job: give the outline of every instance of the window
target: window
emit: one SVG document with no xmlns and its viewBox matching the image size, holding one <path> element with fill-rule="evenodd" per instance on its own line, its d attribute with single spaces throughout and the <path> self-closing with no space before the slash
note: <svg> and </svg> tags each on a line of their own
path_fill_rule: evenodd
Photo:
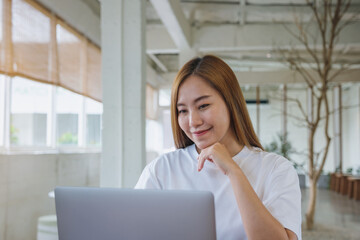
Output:
<svg viewBox="0 0 360 240">
<path fill-rule="evenodd" d="M 69 28 L 62 24 L 57 24 L 56 28 L 57 46 L 58 50 L 59 72 L 59 79 L 62 85 L 69 89 L 73 90 L 82 89 L 81 85 L 84 81 L 81 81 L 82 77 L 81 73 L 82 61 L 85 61 L 81 57 L 82 46 L 79 37 L 72 31 Z"/>
<path fill-rule="evenodd" d="M 22 0 L 12 0 L 12 30 L 13 52 L 13 68 L 14 72 L 23 74 L 32 78 L 48 82 L 49 80 L 49 70 L 51 66 L 49 59 L 50 53 L 50 17 L 44 14 L 46 12 L 39 10 L 42 8 L 37 8 L 35 4 Z"/>
<path fill-rule="evenodd" d="M 47 138 L 47 119 L 49 116 L 49 110 L 51 107 L 51 85 L 43 84 L 25 79 L 20 77 L 14 77 L 12 80 L 11 95 L 11 104 L 10 127 L 10 145 L 15 146 L 46 146 Z"/>
<path fill-rule="evenodd" d="M 288 139 L 292 144 L 295 149 L 298 153 L 303 153 L 306 151 L 308 142 L 307 140 L 308 136 L 307 126 L 301 123 L 303 122 L 293 118 L 296 117 L 302 117 L 302 114 L 296 102 L 288 100 L 287 105 L 287 109 L 288 117 L 287 119 Z M 292 84 L 288 89 L 287 94 L 288 98 L 298 99 L 307 112 L 307 90 L 305 85 L 299 84 Z M 302 163 L 305 159 L 303 154 L 293 154 L 292 158 L 295 162 Z"/>
<path fill-rule="evenodd" d="M 0 49 L 2 49 L 1 47 L 3 36 L 3 27 L 2 25 L 4 24 L 0 24 Z M 0 19 L 3 19 L 3 9 L 2 4 L 3 4 L 1 0 L 0 3 Z M 1 58 L 0 60 L 0 66 L 1 64 Z"/>
<path fill-rule="evenodd" d="M 98 101 L 102 100 L 101 79 L 101 49 L 90 42 L 86 38 L 35 1 L 31 0 L 20 0 L 4 1 L 0 0 L 0 18 L 2 22 L 0 26 L 0 48 L 2 52 L 0 60 L 0 77 L 0 147 L 7 151 L 9 147 L 13 150 L 18 151 L 33 149 L 35 150 L 69 146 L 84 147 L 89 146 L 97 148 L 101 145 L 101 126 L 102 104 L 86 97 L 86 95 Z"/>
<path fill-rule="evenodd" d="M 157 90 L 156 90 L 148 84 L 146 86 L 146 118 L 154 120 L 157 119 L 158 98 L 158 94 Z"/>
<path fill-rule="evenodd" d="M 0 146 L 4 146 L 4 138 L 5 134 L 4 130 L 5 122 L 5 85 L 5 80 L 4 75 L 1 75 L 0 73 Z"/>
<path fill-rule="evenodd" d="M 71 92 L 63 88 L 58 87 L 56 91 L 56 121 L 57 125 L 56 136 L 56 141 L 58 146 L 74 146 L 78 145 L 79 135 L 79 115 L 81 114 L 82 106 L 82 97 L 79 95 Z"/>
<path fill-rule="evenodd" d="M 165 109 L 162 111 L 162 115 L 163 133 L 164 133 L 163 138 L 163 148 L 165 152 L 170 151 L 175 149 L 171 125 L 171 113 L 170 109 Z"/>
<path fill-rule="evenodd" d="M 101 147 L 101 133 L 102 103 L 93 100 L 74 93 L 63 88 L 37 82 L 19 77 L 15 77 L 10 79 L 11 85 L 10 122 L 9 133 L 10 131 L 9 141 L 11 147 L 65 147 L 69 146 L 92 147 Z M 6 87 L 5 76 L 0 75 L 0 113 L 6 113 Z M 0 114 L 0 146 L 5 146 L 5 118 L 6 114 Z M 52 98 L 56 99 L 54 104 Z M 55 129 L 52 125 L 55 124 Z M 54 134 L 51 129 L 54 129 Z"/>
<path fill-rule="evenodd" d="M 89 146 L 100 146 L 101 144 L 101 136 L 102 114 L 102 104 L 98 102 L 88 98 L 86 98 L 85 110 L 86 116 L 86 138 L 87 140 L 86 145 Z"/>
<path fill-rule="evenodd" d="M 272 142 L 279 132 L 281 134 L 282 106 L 278 100 L 282 96 L 281 92 L 277 86 L 263 86 L 259 87 L 259 104 L 257 104 L 257 86 L 252 86 L 247 85 L 241 89 L 246 100 L 247 107 L 252 124 L 257 135 L 262 145 L 265 146 L 271 142 Z"/>
<path fill-rule="evenodd" d="M 164 107 L 169 107 L 171 102 L 171 89 L 160 89 L 159 92 L 159 106 Z"/>
<path fill-rule="evenodd" d="M 260 108 L 260 120 L 259 124 L 260 124 L 259 128 L 260 132 L 260 141 L 263 146 L 266 146 L 272 142 L 277 138 L 279 134 L 282 134 L 283 107 L 281 99 L 283 95 L 283 90 L 277 86 L 273 86 L 269 85 L 260 87 L 260 98 L 261 102 L 259 106 Z"/>
</svg>

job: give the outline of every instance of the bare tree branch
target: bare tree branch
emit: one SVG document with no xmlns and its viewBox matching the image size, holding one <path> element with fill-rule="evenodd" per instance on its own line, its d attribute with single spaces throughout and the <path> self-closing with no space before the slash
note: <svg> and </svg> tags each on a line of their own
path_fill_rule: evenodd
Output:
<svg viewBox="0 0 360 240">
<path fill-rule="evenodd" d="M 317 179 L 319 177 L 320 173 L 323 168 L 325 164 L 325 162 L 327 158 L 328 152 L 330 145 L 331 139 L 329 135 L 329 118 L 328 116 L 325 120 L 325 126 L 324 128 L 326 140 L 326 145 L 324 153 L 319 170 L 317 175 Z M 329 116 L 329 109 L 328 100 L 325 94 L 325 100 L 324 98 L 325 103 L 325 107 L 326 115 Z"/>
<path fill-rule="evenodd" d="M 355 105 L 344 106 L 340 107 L 343 109 L 341 110 L 347 110 L 355 108 L 360 106 L 359 104 L 357 104 Z M 339 110 L 337 109 L 335 110 L 329 111 L 329 115 L 331 116 L 332 115 Z M 323 120 L 327 117 L 326 115 L 323 117 L 321 117 L 321 120 Z"/>
<path fill-rule="evenodd" d="M 286 30 L 296 39 L 304 45 L 307 51 L 312 57 L 314 60 L 316 64 L 318 69 L 320 69 L 320 62 L 316 54 L 316 48 L 312 49 L 311 48 L 308 43 L 306 35 L 302 29 L 303 29 L 301 24 L 296 21 L 295 22 L 296 26 L 297 26 L 300 33 L 299 35 L 295 34 L 291 29 L 284 24 L 283 25 Z M 293 53 L 295 53 L 294 48 L 292 52 Z M 297 49 L 296 52 L 298 52 Z"/>
<path fill-rule="evenodd" d="M 288 52 L 283 51 L 282 54 L 284 61 L 303 78 L 310 89 L 310 93 L 313 101 L 310 107 L 311 117 L 306 112 L 298 99 L 289 99 L 289 101 L 295 102 L 301 113 L 301 116 L 308 118 L 302 123 L 306 123 L 309 131 L 308 138 L 308 173 L 311 185 L 311 191 L 310 204 L 306 214 L 307 229 L 311 229 L 313 225 L 316 199 L 316 184 L 323 168 L 328 155 L 331 139 L 329 135 L 329 125 L 330 117 L 335 111 L 330 111 L 327 91 L 336 78 L 342 73 L 349 70 L 354 63 L 341 61 L 341 51 L 336 51 L 336 45 L 338 44 L 342 30 L 350 24 L 354 22 L 360 13 L 353 14 L 350 18 L 347 16 L 351 4 L 351 0 L 305 0 L 313 15 L 312 21 L 306 24 L 295 16 L 294 19 L 297 32 L 293 31 L 286 26 L 286 30 L 297 40 L 304 46 L 309 58 L 303 56 L 304 53 L 291 48 Z M 315 151 L 315 135 L 319 129 L 320 120 L 325 122 L 323 132 L 325 140 L 325 146 L 320 153 Z M 341 64 L 341 69 L 334 69 L 334 63 Z M 312 35 L 312 27 L 317 28 Z M 317 77 L 309 70 L 310 69 L 314 70 Z M 300 118 L 297 116 L 291 116 L 295 119 Z M 319 40 L 320 48 L 316 44 Z M 316 81 L 318 76 L 320 81 Z"/>
</svg>

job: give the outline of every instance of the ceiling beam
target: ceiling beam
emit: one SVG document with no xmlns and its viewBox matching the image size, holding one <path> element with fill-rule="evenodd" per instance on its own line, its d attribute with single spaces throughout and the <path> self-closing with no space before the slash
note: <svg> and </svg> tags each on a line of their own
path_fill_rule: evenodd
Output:
<svg viewBox="0 0 360 240">
<path fill-rule="evenodd" d="M 243 26 L 229 24 L 227 25 L 213 25 L 198 27 L 193 27 L 192 31 L 193 35 L 193 48 L 202 53 L 217 52 L 230 52 L 235 51 L 239 52 L 244 51 L 268 51 L 272 50 L 277 46 L 288 47 L 292 44 L 301 48 L 302 44 L 301 44 L 285 30 L 284 26 L 280 24 L 247 24 Z M 153 54 L 176 51 L 176 46 L 172 42 L 172 40 L 167 30 L 164 26 L 160 25 L 153 26 L 148 24 L 147 29 L 147 50 Z M 345 28 L 342 32 L 337 46 L 345 47 L 349 45 L 353 48 L 356 47 L 360 47 L 360 24 L 352 24 Z M 295 31 L 296 28 L 294 24 L 287 24 L 287 26 Z"/>
<path fill-rule="evenodd" d="M 272 49 L 276 46 L 288 46 L 291 44 L 301 46 L 303 45 L 289 33 L 282 24 L 248 24 L 241 27 L 237 25 L 232 25 L 212 26 L 214 25 L 200 27 L 194 31 L 193 38 L 193 46 L 200 51 L 221 48 L 243 48 L 256 49 L 260 48 L 265 49 Z M 346 45 L 347 44 L 355 44 L 359 45 L 360 41 L 360 24 L 353 24 L 346 27 L 341 33 L 338 44 Z M 311 25 L 307 28 L 311 34 L 318 34 L 318 29 L 313 25 Z M 295 33 L 299 32 L 294 24 L 287 24 L 287 27 Z M 320 43 L 320 39 L 318 36 L 318 43 Z"/>
<path fill-rule="evenodd" d="M 62 1 L 52 0 L 36 0 L 41 4 L 52 11 L 77 30 L 83 34 L 93 42 L 99 46 L 101 46 L 101 40 L 100 17 L 97 12 L 92 9 L 85 1 L 61 0 Z"/>
<path fill-rule="evenodd" d="M 246 1 L 244 0 L 240 0 L 240 5 L 241 9 L 240 18 L 241 19 L 240 22 L 242 26 L 245 25 L 246 21 Z"/>
<path fill-rule="evenodd" d="M 306 84 L 302 77 L 298 72 L 293 71 L 284 69 L 279 71 L 272 71 L 252 72 L 248 71 L 240 72 L 234 72 L 241 86 L 245 84 L 254 85 L 263 85 L 286 84 L 294 84 L 301 83 Z M 333 84 L 339 83 L 358 82 L 358 77 L 360 74 L 360 69 L 351 69 L 338 76 L 334 81 Z M 166 81 L 160 87 L 170 87 L 177 73 L 175 72 L 171 72 L 162 74 L 161 75 Z M 314 76 L 316 76 L 315 72 L 310 73 Z"/>
<path fill-rule="evenodd" d="M 166 67 L 154 54 L 148 53 L 149 58 L 159 67 L 162 72 L 168 72 L 168 69 Z"/>
<path fill-rule="evenodd" d="M 168 32 L 176 46 L 180 49 L 187 49 L 191 47 L 191 27 L 184 14 L 179 0 L 150 0 L 162 22 L 165 26 Z"/>
</svg>

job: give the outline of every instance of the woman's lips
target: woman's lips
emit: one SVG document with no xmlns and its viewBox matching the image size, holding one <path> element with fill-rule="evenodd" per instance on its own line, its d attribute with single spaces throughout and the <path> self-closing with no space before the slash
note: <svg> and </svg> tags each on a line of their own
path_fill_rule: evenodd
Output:
<svg viewBox="0 0 360 240">
<path fill-rule="evenodd" d="M 211 128 L 208 129 L 199 131 L 193 132 L 193 136 L 194 135 L 198 137 L 203 135 L 207 133 Z"/>
</svg>

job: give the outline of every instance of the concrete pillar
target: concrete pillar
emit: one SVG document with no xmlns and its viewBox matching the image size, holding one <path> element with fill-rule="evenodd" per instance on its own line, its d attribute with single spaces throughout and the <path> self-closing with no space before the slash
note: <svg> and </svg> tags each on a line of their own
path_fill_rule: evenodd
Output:
<svg viewBox="0 0 360 240">
<path fill-rule="evenodd" d="M 285 138 L 287 134 L 287 86 L 285 83 L 283 86 L 283 93 L 282 106 L 283 110 L 282 119 L 282 132 L 284 139 L 285 140 L 286 140 Z"/>
<path fill-rule="evenodd" d="M 311 122 L 313 121 L 313 117 L 314 113 L 313 110 L 314 112 L 313 106 L 314 102 L 313 104 L 313 98 L 312 91 L 313 89 L 309 87 L 307 90 L 307 107 L 308 121 Z"/>
<path fill-rule="evenodd" d="M 334 112 L 333 116 L 334 122 L 334 160 L 335 168 L 342 172 L 342 142 L 342 112 L 341 89 L 341 85 L 337 85 L 333 90 L 333 100 Z"/>
<path fill-rule="evenodd" d="M 135 185 L 145 164 L 145 88 L 146 84 L 145 79 L 145 20 L 145 1 L 121 0 L 101 0 L 101 7 L 102 67 L 103 101 L 102 155 L 100 185 L 103 187 L 124 187 L 129 188 Z"/>
<path fill-rule="evenodd" d="M 256 132 L 259 139 L 260 139 L 260 89 L 259 85 L 257 86 L 256 87 L 256 124 L 257 122 L 256 127 Z"/>
</svg>

